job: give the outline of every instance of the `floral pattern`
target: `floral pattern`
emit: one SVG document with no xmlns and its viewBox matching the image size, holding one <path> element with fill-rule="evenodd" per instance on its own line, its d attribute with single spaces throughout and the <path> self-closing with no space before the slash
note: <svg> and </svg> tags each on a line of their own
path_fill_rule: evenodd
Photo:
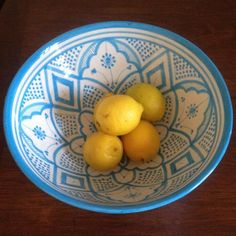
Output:
<svg viewBox="0 0 236 236">
<path fill-rule="evenodd" d="M 81 45 L 72 44 L 65 49 L 61 46 L 61 53 L 47 62 L 38 70 L 37 79 L 41 81 L 36 93 L 45 95 L 38 100 L 35 96 L 19 110 L 21 133 L 19 134 L 24 143 L 27 154 L 24 158 L 25 162 L 32 166 L 32 171 L 45 183 L 59 192 L 72 198 L 96 204 L 97 202 L 110 205 L 138 204 L 148 202 L 162 198 L 186 185 L 204 166 L 205 161 L 209 159 L 206 151 L 202 152 L 199 145 L 203 145 L 209 132 L 215 133 L 213 118 L 213 113 L 217 116 L 213 100 L 204 79 L 204 75 L 191 64 L 191 75 L 185 69 L 183 78 L 179 79 L 181 72 L 181 63 L 189 64 L 187 60 L 175 59 L 185 55 L 181 50 L 177 52 L 160 40 L 151 39 L 140 34 L 138 39 L 127 33 L 127 38 L 115 36 L 111 39 L 106 35 L 102 38 L 89 40 Z M 107 93 L 123 93 L 132 85 L 141 82 L 148 82 L 160 88 L 164 94 L 167 108 L 163 120 L 154 124 L 160 133 L 163 146 L 154 160 L 144 163 L 131 162 L 125 156 L 118 167 L 111 171 L 103 172 L 96 171 L 86 165 L 83 159 L 83 145 L 87 136 L 96 131 L 93 121 L 93 110 L 97 101 Z M 50 168 L 45 179 L 39 170 L 41 165 L 37 164 L 37 169 L 34 163 L 42 163 L 50 163 Z M 30 94 L 33 86 L 24 87 L 20 85 L 21 93 Z M 56 49 L 51 49 L 44 52 L 43 56 L 50 55 Z M 32 158 L 28 158 L 29 150 L 36 153 Z M 192 147 L 200 152 L 190 152 L 186 154 L 186 149 L 191 151 Z M 194 173 L 186 177 L 192 168 L 196 169 Z M 146 47 L 145 51 L 140 50 L 139 44 Z M 214 140 L 207 141 L 210 145 L 214 146 Z M 174 181 L 179 184 L 172 187 Z M 30 80 L 34 81 L 36 77 L 33 76 Z M 194 75 L 198 77 L 195 82 Z M 181 182 L 182 178 L 187 180 Z M 173 73 L 178 73 L 178 77 Z M 191 82 L 187 79 L 191 77 Z"/>
<path fill-rule="evenodd" d="M 195 137 L 198 131 L 198 127 L 196 127 L 196 124 L 202 123 L 204 119 L 210 100 L 209 95 L 206 91 L 199 92 L 194 89 L 187 90 L 183 89 L 178 89 L 176 92 L 178 97 L 180 98 L 178 107 L 180 112 L 178 114 L 177 121 L 174 127 L 183 131 L 192 139 Z"/>
<path fill-rule="evenodd" d="M 87 68 L 84 68 L 83 77 L 88 78 L 94 79 L 94 80 L 102 82 L 103 84 L 107 86 L 113 91 L 123 79 L 134 73 L 137 69 L 135 65 L 129 62 L 124 54 L 116 50 L 115 45 L 108 41 L 106 41 L 97 46 L 97 54 L 91 56 L 90 62 L 87 64 Z M 109 48 L 109 53 L 108 51 Z"/>
<path fill-rule="evenodd" d="M 191 104 L 187 107 L 186 114 L 189 119 L 191 119 L 197 116 L 198 110 L 198 104 L 197 106 L 195 102 L 194 104 Z"/>
<path fill-rule="evenodd" d="M 115 57 L 111 55 L 112 54 L 106 52 L 104 55 L 102 55 L 101 61 L 101 65 L 106 68 L 109 69 L 111 69 L 111 67 L 115 67 L 114 66 L 116 62 L 116 61 Z"/>
<path fill-rule="evenodd" d="M 33 130 L 34 133 L 37 138 L 41 140 L 45 139 L 46 135 L 44 130 L 42 130 L 42 128 L 36 125 L 34 129 Z"/>
<path fill-rule="evenodd" d="M 63 140 L 59 135 L 55 127 L 52 122 L 51 118 L 50 111 L 49 109 L 44 109 L 40 114 L 34 115 L 31 117 L 25 117 L 21 123 L 21 127 L 26 136 L 30 138 L 33 144 L 36 149 L 41 151 L 45 158 L 49 160 L 49 161 L 53 161 L 55 157 L 54 153 L 58 147 L 59 147 L 63 144 Z"/>
</svg>

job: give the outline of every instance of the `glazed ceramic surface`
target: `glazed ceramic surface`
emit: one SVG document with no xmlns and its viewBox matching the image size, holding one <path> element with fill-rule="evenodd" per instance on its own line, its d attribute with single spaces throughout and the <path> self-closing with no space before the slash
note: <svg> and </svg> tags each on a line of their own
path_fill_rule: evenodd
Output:
<svg viewBox="0 0 236 236">
<path fill-rule="evenodd" d="M 4 122 L 7 140 L 15 160 L 23 171 L 35 184 L 46 192 L 63 201 L 78 207 L 101 212 L 124 213 L 147 210 L 167 204 L 187 194 L 205 179 L 221 160 L 227 146 L 232 126 L 232 109 L 229 95 L 223 79 L 214 65 L 200 49 L 178 35 L 157 27 L 143 24 L 127 22 L 109 22 L 86 26 L 70 31 L 50 42 L 36 52 L 23 66 L 16 76 L 10 88 L 6 101 Z M 83 159 L 82 148 L 86 137 L 96 130 L 92 118 L 94 104 L 107 93 L 123 94 L 130 86 L 142 82 L 149 83 L 159 88 L 165 96 L 166 104 L 166 111 L 162 121 L 154 123 L 161 136 L 161 149 L 154 160 L 143 164 L 128 161 L 125 156 L 117 168 L 108 172 L 97 172 L 86 165 Z"/>
</svg>

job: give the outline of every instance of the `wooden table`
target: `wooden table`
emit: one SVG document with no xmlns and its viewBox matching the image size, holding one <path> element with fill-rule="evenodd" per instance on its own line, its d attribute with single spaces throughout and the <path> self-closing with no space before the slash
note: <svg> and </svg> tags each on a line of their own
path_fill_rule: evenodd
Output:
<svg viewBox="0 0 236 236">
<path fill-rule="evenodd" d="M 74 208 L 52 198 L 32 184 L 22 173 L 13 160 L 6 145 L 1 122 L 0 135 L 0 235 L 99 235 L 141 235 L 236 235 L 236 132 L 232 136 L 231 143 L 224 158 L 218 167 L 205 182 L 189 195 L 173 203 L 162 208 L 138 214 L 118 215 L 110 215 L 94 213 Z M 75 27 L 100 21 L 117 20 L 133 20 L 157 25 L 179 33 L 203 49 L 216 64 L 222 73 L 230 90 L 234 106 L 236 102 L 236 50 L 235 46 L 236 8 L 236 2 L 232 0 L 217 1 L 213 0 L 180 0 L 176 1 L 172 0 L 135 0 L 123 1 L 101 0 L 96 3 L 92 0 L 6 0 L 3 5 L 0 14 L 0 103 L 2 107 L 7 89 L 15 73 L 25 60 L 40 46 L 58 35 Z"/>
</svg>

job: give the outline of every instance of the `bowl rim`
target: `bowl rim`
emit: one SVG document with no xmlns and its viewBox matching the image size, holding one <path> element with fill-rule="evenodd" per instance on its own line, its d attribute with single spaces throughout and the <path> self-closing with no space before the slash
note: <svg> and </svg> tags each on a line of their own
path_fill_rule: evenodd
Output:
<svg viewBox="0 0 236 236">
<path fill-rule="evenodd" d="M 231 137 L 233 125 L 233 109 L 229 91 L 223 78 L 216 66 L 204 52 L 194 44 L 181 36 L 175 33 L 160 27 L 144 23 L 129 21 L 108 21 L 106 22 L 100 22 L 75 28 L 62 34 L 45 44 L 32 54 L 20 68 L 14 77 L 9 87 L 5 101 L 3 114 L 4 132 L 8 147 L 12 156 L 20 169 L 28 178 L 32 182 L 43 191 L 55 198 L 61 201 L 76 207 L 87 210 L 104 213 L 119 214 L 140 212 L 150 210 L 161 207 L 177 200 L 183 197 L 192 191 L 204 181 L 212 172 L 217 166 L 225 153 Z M 134 205 L 120 206 L 109 206 L 83 202 L 62 194 L 50 187 L 36 176 L 30 169 L 22 159 L 20 154 L 16 146 L 13 136 L 12 128 L 8 120 L 11 120 L 11 113 L 15 92 L 22 77 L 28 69 L 37 59 L 46 48 L 76 35 L 98 29 L 113 28 L 119 28 L 117 27 L 140 29 L 146 30 L 155 33 L 161 34 L 185 46 L 186 47 L 201 59 L 201 60 L 207 67 L 214 77 L 221 93 L 223 102 L 225 117 L 224 129 L 221 141 L 213 158 L 204 170 L 191 182 L 176 192 L 167 197 L 147 203 Z"/>
</svg>

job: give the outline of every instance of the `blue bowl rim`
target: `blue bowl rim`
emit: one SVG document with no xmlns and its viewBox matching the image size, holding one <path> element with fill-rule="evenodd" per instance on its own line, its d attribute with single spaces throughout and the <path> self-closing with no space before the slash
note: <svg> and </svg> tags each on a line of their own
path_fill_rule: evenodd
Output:
<svg viewBox="0 0 236 236">
<path fill-rule="evenodd" d="M 29 57 L 25 63 L 21 67 L 15 76 L 9 88 L 5 100 L 3 116 L 4 128 L 5 135 L 9 149 L 15 161 L 24 174 L 38 187 L 45 192 L 50 195 L 61 201 L 76 207 L 87 210 L 104 213 L 119 214 L 140 212 L 158 208 L 175 201 L 183 197 L 189 193 L 202 183 L 212 172 L 217 166 L 225 153 L 230 140 L 233 126 L 233 110 L 229 92 L 225 82 L 221 74 L 215 65 L 205 53 L 195 45 L 186 39 L 179 35 L 163 28 L 148 24 L 129 21 L 109 21 L 107 22 L 102 22 L 91 24 L 76 28 L 64 33 L 45 44 Z M 93 204 L 80 201 L 64 195 L 53 189 L 36 177 L 20 156 L 13 138 L 12 128 L 8 122 L 11 118 L 12 105 L 15 92 L 22 77 L 29 68 L 46 48 L 50 46 L 79 34 L 97 29 L 112 28 L 120 27 L 142 29 L 161 34 L 185 46 L 199 57 L 208 68 L 214 77 L 218 85 L 221 90 L 221 94 L 223 99 L 224 111 L 226 115 L 225 118 L 224 130 L 222 138 L 214 157 L 202 173 L 191 182 L 181 189 L 167 197 L 148 203 L 125 206 L 110 206 Z"/>
</svg>

